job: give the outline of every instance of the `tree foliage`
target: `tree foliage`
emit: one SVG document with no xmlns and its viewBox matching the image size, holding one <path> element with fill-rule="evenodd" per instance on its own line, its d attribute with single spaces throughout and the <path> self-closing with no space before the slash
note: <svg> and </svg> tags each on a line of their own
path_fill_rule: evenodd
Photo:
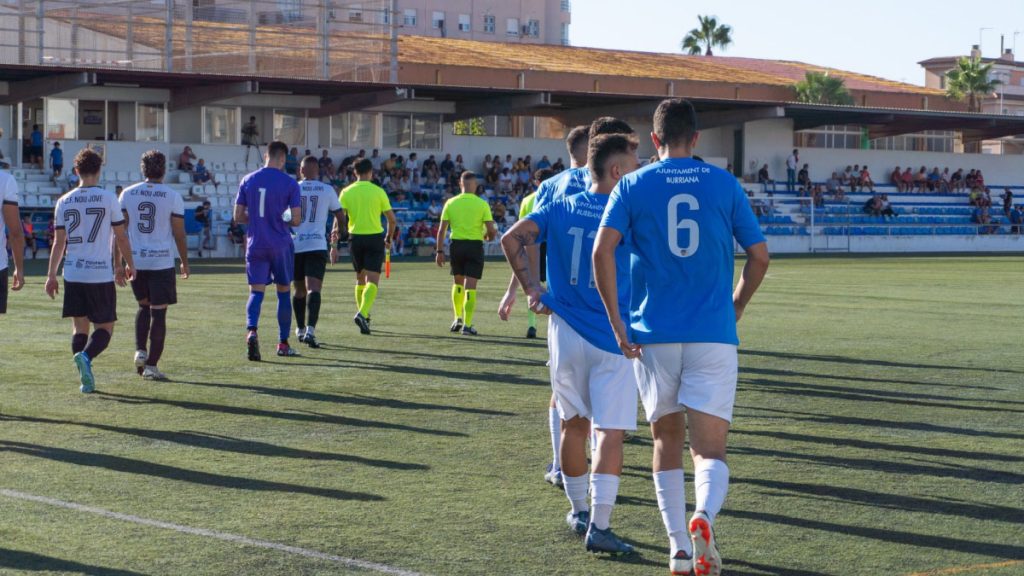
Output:
<svg viewBox="0 0 1024 576">
<path fill-rule="evenodd" d="M 827 72 L 806 72 L 805 79 L 795 84 L 796 98 L 798 102 L 817 104 L 852 105 L 855 101 L 846 86 L 843 78 L 831 75 Z"/>
<path fill-rule="evenodd" d="M 968 111 L 980 113 L 983 99 L 990 94 L 994 93 L 1001 81 L 991 77 L 992 63 L 983 64 L 979 58 L 969 58 L 963 57 L 958 60 L 956 67 L 945 74 L 947 79 L 946 86 L 947 96 L 955 100 L 968 101 Z"/>
<path fill-rule="evenodd" d="M 732 27 L 724 24 L 719 25 L 715 16 L 698 16 L 699 26 L 687 33 L 681 43 L 681 49 L 685 52 L 692 55 L 698 55 L 702 53 L 707 56 L 713 56 L 712 48 L 726 49 L 732 42 Z"/>
</svg>

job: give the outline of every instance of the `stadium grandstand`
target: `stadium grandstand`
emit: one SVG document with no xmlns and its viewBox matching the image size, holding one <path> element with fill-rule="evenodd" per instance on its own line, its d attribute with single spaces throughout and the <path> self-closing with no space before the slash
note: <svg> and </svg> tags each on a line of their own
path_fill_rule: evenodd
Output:
<svg viewBox="0 0 1024 576">
<path fill-rule="evenodd" d="M 458 166 L 478 172 L 488 188 L 488 199 L 512 220 L 524 190 L 501 179 L 502 170 L 531 173 L 545 157 L 550 165 L 568 161 L 562 139 L 568 128 L 603 115 L 622 117 L 646 134 L 655 105 L 668 95 L 693 100 L 701 116 L 701 137 L 697 151 L 707 162 L 726 167 L 742 180 L 775 252 L 887 252 L 1024 251 L 1024 239 L 1003 208 L 1000 195 L 1024 196 L 1024 175 L 1017 155 L 963 153 L 985 140 L 1024 133 L 1024 117 L 969 112 L 938 90 L 798 62 L 648 53 L 403 35 L 389 1 L 363 0 L 343 18 L 322 2 L 244 1 L 195 8 L 192 2 L 3 0 L 0 6 L 0 151 L 18 182 L 23 205 L 44 231 L 54 202 L 71 185 L 67 172 L 55 176 L 49 153 L 58 141 L 66 160 L 87 145 L 105 156 L 103 184 L 112 189 L 139 181 L 139 154 L 157 148 L 173 160 L 169 181 L 186 198 L 191 249 L 202 249 L 202 227 L 193 210 L 209 200 L 214 244 L 202 252 L 229 257 L 238 250 L 228 239 L 235 183 L 258 164 L 265 143 L 275 138 L 330 162 L 337 184 L 346 183 L 344 169 L 359 152 L 379 151 L 378 179 L 389 180 L 408 252 L 418 240 L 410 230 L 428 228 L 450 185 L 445 176 Z M 826 71 L 844 78 L 856 105 L 833 106 L 796 103 L 793 86 L 809 71 Z M 939 178 L 911 193 L 889 179 L 896 166 L 939 170 Z M 941 186 L 941 171 L 982 171 L 980 190 Z M 792 187 L 786 181 L 786 167 L 795 147 L 807 177 Z M 860 171 L 853 191 L 845 174 L 849 166 L 869 166 L 873 186 L 860 186 Z M 641 157 L 654 153 L 649 142 L 642 143 Z M 438 168 L 435 175 L 424 167 L 432 157 Z M 194 170 L 201 158 L 208 175 Z M 441 166 L 451 154 L 453 169 Z"/>
</svg>

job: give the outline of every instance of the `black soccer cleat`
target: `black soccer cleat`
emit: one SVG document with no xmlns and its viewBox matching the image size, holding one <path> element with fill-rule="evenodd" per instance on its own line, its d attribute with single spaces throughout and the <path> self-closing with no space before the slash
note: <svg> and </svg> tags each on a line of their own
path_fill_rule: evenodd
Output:
<svg viewBox="0 0 1024 576">
<path fill-rule="evenodd" d="M 302 341 L 311 348 L 318 349 L 321 347 L 313 334 L 307 334 Z"/>
<path fill-rule="evenodd" d="M 530 326 L 527 331 L 526 336 L 526 338 L 531 339 L 535 339 L 537 336 L 537 331 L 536 327 Z"/>
<path fill-rule="evenodd" d="M 357 315 L 353 318 L 354 322 L 359 328 L 361 334 L 366 335 L 370 335 L 371 333 L 369 323 L 366 317 L 364 317 L 361 313 L 357 313 Z"/>
<path fill-rule="evenodd" d="M 257 334 L 255 332 L 251 332 L 248 336 L 246 342 L 247 342 L 248 360 L 251 361 L 261 361 L 261 358 Z"/>
<path fill-rule="evenodd" d="M 478 335 L 477 331 L 471 326 L 464 326 L 461 331 L 462 336 L 463 335 L 469 335 L 474 336 Z"/>
</svg>

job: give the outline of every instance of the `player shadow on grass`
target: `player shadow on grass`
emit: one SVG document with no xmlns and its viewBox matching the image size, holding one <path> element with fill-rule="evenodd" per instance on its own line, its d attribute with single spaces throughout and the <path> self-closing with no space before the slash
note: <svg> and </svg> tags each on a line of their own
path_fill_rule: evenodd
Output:
<svg viewBox="0 0 1024 576">
<path fill-rule="evenodd" d="M 383 354 L 389 357 L 398 356 L 407 356 L 419 358 L 427 358 L 449 363 L 452 359 L 452 354 L 434 354 L 416 351 L 394 350 L 382 350 L 341 345 L 321 344 L 321 348 L 328 350 L 344 350 L 362 353 Z M 543 360 L 537 359 L 524 359 L 510 358 L 506 356 L 484 358 L 467 356 L 460 353 L 458 357 L 460 361 L 470 362 L 474 364 L 495 364 L 503 366 L 517 366 L 529 368 L 545 368 Z"/>
<path fill-rule="evenodd" d="M 515 416 L 512 412 L 437 404 L 429 404 L 363 395 L 349 395 L 253 385 L 187 381 L 175 380 L 176 384 L 250 391 L 266 395 L 292 399 L 384 408 L 411 410 L 433 410 L 452 411 L 491 416 Z"/>
<path fill-rule="evenodd" d="M 423 428 L 401 424 L 359 419 L 310 411 L 300 410 L 284 412 L 188 401 L 141 397 L 104 392 L 95 392 L 97 397 L 117 402 L 132 404 L 153 404 L 170 406 L 190 410 L 204 411 L 245 416 L 252 416 L 297 421 L 330 424 L 360 428 L 377 428 L 451 437 L 467 437 L 466 433 Z"/>
<path fill-rule="evenodd" d="M 787 378 L 806 378 L 816 380 L 824 379 L 855 382 L 886 384 L 900 384 L 914 386 L 935 387 L 954 388 L 959 390 L 964 389 L 999 391 L 1006 390 L 999 387 L 970 385 L 955 383 L 944 383 L 929 381 L 918 381 L 888 378 L 874 378 L 841 374 L 825 374 L 747 366 L 742 366 L 741 371 L 745 374 L 753 374 L 767 376 L 775 376 Z"/>
<path fill-rule="evenodd" d="M 318 356 L 321 362 L 269 361 L 262 361 L 266 364 L 277 364 L 289 366 L 336 368 L 343 367 L 384 372 L 472 381 L 479 382 L 550 387 L 550 382 L 544 379 L 528 378 L 506 372 L 476 372 L 470 373 L 459 371 L 450 371 L 421 367 L 371 363 L 349 359 Z"/>
<path fill-rule="evenodd" d="M 316 487 L 204 472 L 128 458 L 92 452 L 85 452 L 61 448 L 4 440 L 0 440 L 0 452 L 8 452 L 81 466 L 106 469 L 111 471 L 159 478 L 215 487 L 258 491 L 277 492 L 288 494 L 303 494 L 339 500 L 374 501 L 384 501 L 384 497 L 375 494 Z"/>
<path fill-rule="evenodd" d="M 0 422 L 4 420 L 48 424 L 78 426 L 96 430 L 111 432 L 193 447 L 254 456 L 288 458 L 315 461 L 334 461 L 397 470 L 430 470 L 429 466 L 421 464 L 369 458 L 351 455 L 291 448 L 263 442 L 233 438 L 228 436 L 189 431 L 169 431 L 122 427 L 95 423 L 56 420 L 24 416 L 7 416 L 0 414 Z"/>
<path fill-rule="evenodd" d="M 1024 408 L 1019 409 L 1006 407 L 969 405 L 954 403 L 949 401 L 964 401 L 954 398 L 907 392 L 860 389 L 837 386 L 829 386 L 818 384 L 808 384 L 759 378 L 740 378 L 738 390 L 753 392 L 790 395 L 838 400 L 845 400 L 937 408 L 943 408 L 987 412 L 1000 412 L 1024 414 Z M 988 402 L 1003 404 L 1024 404 L 1015 401 L 992 400 Z M 982 399 L 969 399 L 974 402 L 986 402 Z"/>
<path fill-rule="evenodd" d="M 373 333 L 383 335 L 414 339 L 426 339 L 435 341 L 447 337 L 455 339 L 461 343 L 467 343 L 476 342 L 494 344 L 510 345 L 529 348 L 547 349 L 546 340 L 542 338 L 528 339 L 518 336 L 479 335 L 470 337 L 452 333 L 422 334 L 380 330 L 374 329 Z"/>
<path fill-rule="evenodd" d="M 910 363 L 860 358 L 855 358 L 833 355 L 804 354 L 768 351 L 739 348 L 739 355 L 761 356 L 786 360 L 802 360 L 861 365 L 889 368 L 931 369 L 963 371 L 976 371 L 1015 374 L 1024 374 L 1024 371 L 996 368 L 939 365 Z"/>
<path fill-rule="evenodd" d="M 89 565 L 26 551 L 16 550 L 0 547 L 0 568 L 30 571 L 53 571 L 69 573 L 94 574 L 101 574 L 105 576 L 145 576 L 144 573 L 101 566 Z"/>
</svg>

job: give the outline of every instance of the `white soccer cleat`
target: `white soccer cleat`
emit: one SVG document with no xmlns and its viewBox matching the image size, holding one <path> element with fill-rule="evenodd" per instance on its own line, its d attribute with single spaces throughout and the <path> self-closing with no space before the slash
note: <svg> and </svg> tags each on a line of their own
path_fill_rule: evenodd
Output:
<svg viewBox="0 0 1024 576">
<path fill-rule="evenodd" d="M 689 530 L 693 546 L 693 571 L 696 576 L 719 576 L 721 572 L 721 559 L 715 541 L 712 523 L 708 516 L 702 511 L 697 511 L 690 520 Z"/>
<path fill-rule="evenodd" d="M 684 551 L 680 550 L 675 555 L 670 558 L 669 566 L 671 575 L 676 576 L 690 576 L 693 566 L 692 558 Z"/>
<path fill-rule="evenodd" d="M 136 350 L 134 357 L 134 363 L 138 374 L 142 375 L 144 371 L 145 363 L 148 359 L 148 353 L 144 350 Z"/>
<path fill-rule="evenodd" d="M 167 375 L 159 371 L 156 367 L 150 366 L 146 366 L 142 372 L 142 376 L 145 380 L 160 381 L 166 381 L 169 379 Z"/>
</svg>

